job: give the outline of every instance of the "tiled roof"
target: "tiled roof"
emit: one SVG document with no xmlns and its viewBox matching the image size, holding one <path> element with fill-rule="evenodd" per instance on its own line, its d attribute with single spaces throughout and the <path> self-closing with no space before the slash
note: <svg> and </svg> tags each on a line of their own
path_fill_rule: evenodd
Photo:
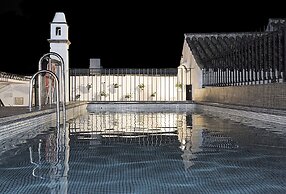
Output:
<svg viewBox="0 0 286 194">
<path fill-rule="evenodd" d="M 285 23 L 285 19 L 275 19 L 271 18 L 271 20 L 270 18 L 267 26 L 266 31 L 276 31 L 280 29 L 281 27 L 285 26 L 286 22 Z"/>
<path fill-rule="evenodd" d="M 201 33 L 197 34 L 191 33 L 185 34 L 185 38 L 189 47 L 191 50 L 200 68 L 209 68 L 211 65 L 211 60 L 220 58 L 226 55 L 227 53 L 232 51 L 237 48 L 241 47 L 241 46 L 267 34 L 280 28 L 285 22 L 285 20 L 279 19 L 269 19 L 269 23 L 267 28 L 265 32 L 252 32 L 230 33 Z"/>
</svg>

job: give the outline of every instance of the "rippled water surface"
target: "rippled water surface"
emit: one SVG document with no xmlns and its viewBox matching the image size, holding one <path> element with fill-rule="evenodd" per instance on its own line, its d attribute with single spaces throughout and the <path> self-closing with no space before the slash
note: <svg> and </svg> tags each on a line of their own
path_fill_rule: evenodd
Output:
<svg viewBox="0 0 286 194">
<path fill-rule="evenodd" d="M 286 193 L 286 140 L 285 135 L 269 130 L 243 126 L 237 123 L 187 112 L 156 112 L 151 113 L 141 112 L 119 113 L 101 112 L 87 114 L 70 121 L 59 129 L 51 128 L 30 139 L 19 138 L 12 147 L 7 141 L 1 144 L 0 167 L 0 193 L 97 193 L 153 193 L 273 193 Z"/>
</svg>

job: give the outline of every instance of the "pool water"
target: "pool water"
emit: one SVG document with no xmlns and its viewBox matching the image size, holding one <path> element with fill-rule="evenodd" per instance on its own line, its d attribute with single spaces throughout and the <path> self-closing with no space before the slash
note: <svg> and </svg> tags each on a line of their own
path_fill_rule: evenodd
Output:
<svg viewBox="0 0 286 194">
<path fill-rule="evenodd" d="M 70 193 L 114 193 L 143 194 L 150 193 L 155 194 L 164 193 L 286 193 L 286 135 L 280 131 L 248 127 L 229 121 L 190 112 L 131 112 L 127 113 L 119 112 L 90 112 L 67 123 L 59 129 L 52 128 L 39 134 L 34 138 L 26 140 L 0 155 L 0 193 L 57 193 L 61 194 Z"/>
</svg>

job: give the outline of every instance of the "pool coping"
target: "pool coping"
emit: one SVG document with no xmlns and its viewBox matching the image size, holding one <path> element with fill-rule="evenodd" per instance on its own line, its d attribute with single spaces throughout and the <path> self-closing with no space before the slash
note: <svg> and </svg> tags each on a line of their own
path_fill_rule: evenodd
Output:
<svg viewBox="0 0 286 194">
<path fill-rule="evenodd" d="M 4 125 L 8 123 L 15 122 L 18 120 L 28 119 L 33 117 L 48 114 L 57 112 L 55 106 L 49 107 L 51 106 L 45 106 L 47 107 L 43 107 L 40 111 L 38 108 L 33 108 L 31 112 L 28 107 L 5 107 L 8 108 L 6 111 L 7 116 L 5 116 L 5 113 L 1 115 L 3 117 L 0 117 L 0 126 Z M 66 109 L 68 109 L 83 105 L 84 104 L 86 104 L 86 102 L 73 102 L 66 105 Z M 9 111 L 14 112 L 18 110 L 18 113 L 20 114 L 12 115 L 11 114 Z M 11 110 L 8 109 L 11 108 Z"/>
<path fill-rule="evenodd" d="M 170 101 L 166 102 L 158 101 L 160 102 L 148 101 L 144 101 L 144 103 L 132 101 L 133 102 L 120 101 L 116 101 L 118 102 L 89 102 L 87 105 L 87 111 L 92 112 L 151 112 L 189 112 L 194 110 L 194 103 L 193 103 L 189 101 L 176 101 L 174 102 Z"/>
<path fill-rule="evenodd" d="M 12 116 L 2 117 L 0 121 L 0 144 L 1 146 L 1 142 L 12 137 L 21 133 L 24 133 L 32 130 L 37 127 L 41 126 L 43 129 L 41 130 L 45 130 L 44 128 L 48 126 L 49 127 L 55 127 L 56 125 L 56 110 L 53 106 L 52 108 L 47 108 L 44 110 L 36 110 L 31 112 L 29 111 Z M 66 107 L 66 121 L 86 112 L 86 102 L 78 102 L 74 103 L 69 103 Z M 59 114 L 61 115 L 61 125 L 64 121 L 64 119 L 63 114 Z"/>
<path fill-rule="evenodd" d="M 277 128 L 284 129 L 286 125 L 286 111 L 282 110 L 274 109 L 268 109 L 257 107 L 236 106 L 236 105 L 225 104 L 211 103 L 207 102 L 205 103 L 201 102 L 199 103 L 195 103 L 195 110 L 201 113 L 214 117 L 218 117 L 223 119 L 227 119 L 243 124 L 260 128 Z"/>
<path fill-rule="evenodd" d="M 97 111 L 113 111 L 117 112 L 132 111 L 170 111 L 175 112 L 188 111 L 192 112 L 198 110 L 198 111 L 215 117 L 219 117 L 224 119 L 228 119 L 251 126 L 254 122 L 256 127 L 260 127 L 265 128 L 265 126 L 270 127 L 274 127 L 278 126 L 282 127 L 286 126 L 286 111 L 274 109 L 266 109 L 255 107 L 248 107 L 214 103 L 198 103 L 190 101 L 163 102 L 157 101 L 147 101 L 143 102 L 109 101 L 92 102 L 82 101 L 76 101 L 68 104 L 66 108 L 67 110 L 67 120 L 76 117 L 84 112 L 89 111 L 88 107 L 91 106 L 97 107 Z M 27 107 L 22 107 L 22 111 L 15 115 L 11 116 L 4 116 L 0 117 L 0 141 L 4 139 L 29 130 L 37 126 L 49 123 L 50 126 L 55 126 L 56 115 L 56 111 L 54 107 L 46 107 L 41 110 L 36 110 L 30 112 Z M 62 113 L 61 115 L 61 121 L 62 119 Z M 123 109 L 126 104 L 127 106 Z"/>
<path fill-rule="evenodd" d="M 262 113 L 274 115 L 286 116 L 286 110 L 282 109 L 275 109 L 267 108 L 252 106 L 245 106 L 241 105 L 227 104 L 218 103 L 206 102 L 195 102 L 195 104 L 199 105 L 203 105 L 215 107 L 218 107 L 230 109 L 240 110 L 252 112 Z"/>
</svg>

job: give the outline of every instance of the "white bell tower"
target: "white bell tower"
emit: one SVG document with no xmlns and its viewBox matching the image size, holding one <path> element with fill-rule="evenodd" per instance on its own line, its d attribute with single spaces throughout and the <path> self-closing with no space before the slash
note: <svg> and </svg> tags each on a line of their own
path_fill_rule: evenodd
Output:
<svg viewBox="0 0 286 194">
<path fill-rule="evenodd" d="M 65 77 L 65 90 L 66 96 L 65 98 L 66 102 L 69 102 L 69 45 L 71 44 L 68 38 L 68 26 L 66 21 L 65 14 L 62 12 L 56 12 L 52 22 L 50 24 L 50 39 L 47 40 L 50 44 L 50 52 L 54 52 L 59 54 L 63 59 L 64 63 Z"/>
</svg>

